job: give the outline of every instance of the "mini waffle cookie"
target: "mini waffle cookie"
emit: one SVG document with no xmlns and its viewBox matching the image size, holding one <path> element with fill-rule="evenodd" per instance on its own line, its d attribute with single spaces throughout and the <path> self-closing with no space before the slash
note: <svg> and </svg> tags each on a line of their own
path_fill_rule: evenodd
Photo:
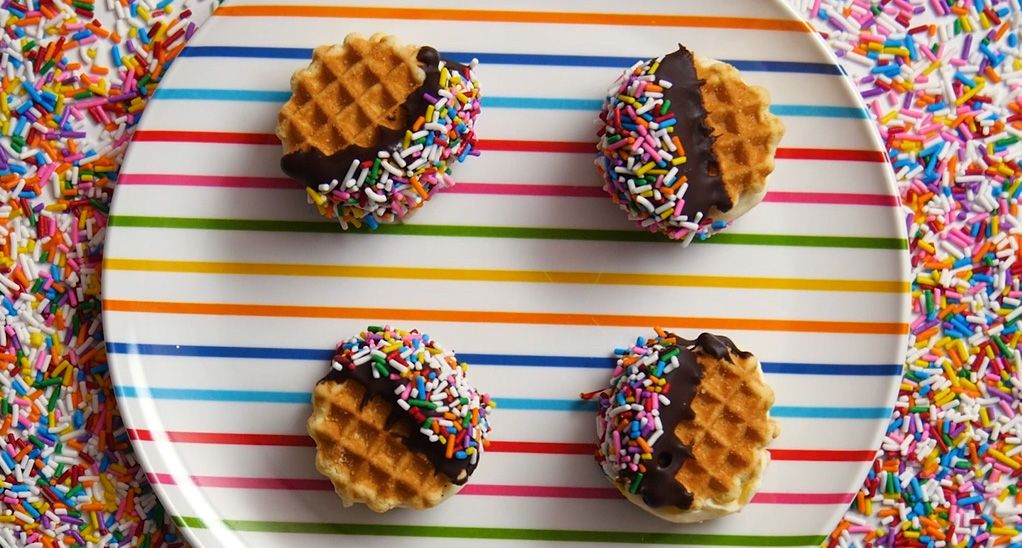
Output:
<svg viewBox="0 0 1022 548">
<path fill-rule="evenodd" d="M 769 99 L 765 89 L 744 83 L 738 71 L 725 63 L 699 58 L 680 45 L 678 51 L 665 56 L 635 63 L 610 87 L 600 118 L 597 165 L 611 198 L 641 227 L 689 243 L 698 236 L 701 240 L 723 229 L 762 200 L 766 192 L 767 176 L 772 172 L 774 155 L 785 128 L 769 111 Z"/>
<path fill-rule="evenodd" d="M 450 176 L 451 165 L 475 154 L 474 123 L 480 107 L 478 84 L 473 77 L 474 64 L 466 66 L 442 59 L 436 49 L 399 44 L 394 37 L 378 33 L 367 39 L 357 34 L 349 34 L 342 44 L 316 47 L 310 66 L 296 71 L 291 78 L 292 95 L 279 112 L 276 132 L 283 145 L 282 171 L 305 184 L 309 199 L 325 217 L 337 219 L 343 228 L 367 225 L 374 229 L 379 223 L 397 221 L 427 201 L 434 190 L 455 184 Z"/>
<path fill-rule="evenodd" d="M 586 397 L 598 396 L 597 434 L 598 438 L 597 460 L 612 483 L 632 502 L 663 519 L 675 522 L 698 522 L 737 512 L 749 502 L 769 461 L 768 443 L 779 434 L 779 427 L 768 415 L 774 400 L 773 392 L 764 380 L 758 360 L 750 353 L 740 351 L 728 338 L 704 333 L 692 342 L 658 329 L 657 337 L 637 340 L 634 346 L 616 351 L 619 357 L 609 388 Z"/>
<path fill-rule="evenodd" d="M 476 392 L 466 381 L 467 364 L 457 362 L 455 355 L 420 333 L 370 327 L 365 332 L 340 344 L 329 372 L 314 388 L 312 400 L 313 412 L 307 422 L 307 428 L 317 447 L 316 468 L 331 481 L 344 506 L 362 502 L 375 512 L 384 512 L 397 507 L 421 509 L 435 506 L 462 487 L 475 469 L 487 443 L 491 402 L 488 395 Z"/>
</svg>

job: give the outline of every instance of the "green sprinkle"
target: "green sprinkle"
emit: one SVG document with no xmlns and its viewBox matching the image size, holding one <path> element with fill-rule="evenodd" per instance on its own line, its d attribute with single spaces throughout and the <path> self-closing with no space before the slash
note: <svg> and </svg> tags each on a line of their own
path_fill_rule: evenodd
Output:
<svg viewBox="0 0 1022 548">
<path fill-rule="evenodd" d="M 413 406 L 419 407 L 423 407 L 431 410 L 436 409 L 437 405 L 434 403 L 429 401 L 416 399 L 407 399 L 408 403 Z"/>
<path fill-rule="evenodd" d="M 671 104 L 671 100 L 669 99 L 664 99 L 664 101 L 659 112 L 661 116 L 666 115 L 670 108 Z"/>
<path fill-rule="evenodd" d="M 638 490 L 641 483 L 643 479 L 644 475 L 643 473 L 639 472 L 633 479 L 630 484 L 628 489 L 630 493 L 635 494 Z"/>
</svg>

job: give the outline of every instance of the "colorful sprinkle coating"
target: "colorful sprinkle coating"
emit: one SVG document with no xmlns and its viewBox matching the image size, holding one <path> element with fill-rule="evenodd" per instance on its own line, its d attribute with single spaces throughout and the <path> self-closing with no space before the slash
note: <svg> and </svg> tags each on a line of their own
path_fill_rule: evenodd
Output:
<svg viewBox="0 0 1022 548">
<path fill-rule="evenodd" d="M 656 72 L 663 57 L 638 62 L 623 73 L 609 90 L 600 115 L 601 127 L 599 134 L 597 166 L 604 175 L 604 189 L 633 222 L 652 232 L 660 232 L 687 245 L 696 237 L 704 239 L 726 228 L 730 223 L 713 219 L 698 211 L 692 219 L 682 212 L 688 187 L 687 177 L 679 174 L 679 167 L 688 162 L 680 138 L 674 134 L 677 121 L 669 100 L 665 100 L 663 90 L 671 88 L 672 82 L 657 77 Z"/>
<path fill-rule="evenodd" d="M 327 218 L 336 218 L 344 229 L 366 225 L 375 230 L 381 222 L 388 223 L 398 221 L 428 201 L 435 189 L 452 187 L 456 183 L 450 175 L 454 161 L 462 162 L 469 156 L 478 156 L 477 141 L 474 126 L 481 107 L 479 84 L 472 75 L 478 62 L 474 59 L 464 70 L 452 69 L 441 59 L 438 98 L 425 93 L 427 105 L 425 114 L 416 120 L 400 142 L 381 150 L 374 160 L 353 161 L 344 177 L 320 184 L 317 189 L 307 188 L 309 201 Z"/>
<path fill-rule="evenodd" d="M 1022 52 L 1020 45 L 1022 6 L 1015 0 L 949 0 L 835 1 L 810 0 L 795 2 L 834 48 L 863 96 L 885 142 L 897 177 L 907 221 L 913 270 L 911 334 L 905 373 L 891 421 L 876 460 L 848 513 L 830 537 L 830 546 L 963 546 L 1020 545 L 1022 541 L 1022 495 L 1017 488 L 1022 471 L 1022 332 L 1019 320 L 1022 315 L 1022 228 L 1018 202 L 1022 191 Z"/>
<path fill-rule="evenodd" d="M 653 458 L 654 446 L 664 433 L 660 408 L 672 404 L 667 395 L 670 385 L 665 377 L 680 366 L 678 355 L 681 351 L 673 335 L 658 331 L 658 337 L 647 339 L 639 336 L 632 347 L 615 349 L 615 355 L 619 356 L 608 388 L 598 393 L 597 437 L 600 441 L 595 457 L 609 478 L 614 481 L 620 481 L 629 492 L 636 494 L 643 480 L 647 465 Z M 596 394 L 584 394 L 587 399 Z"/>
<path fill-rule="evenodd" d="M 446 459 L 466 460 L 475 465 L 488 443 L 487 438 L 490 431 L 490 414 L 495 405 L 488 394 L 481 394 L 466 381 L 468 364 L 458 362 L 454 352 L 444 349 L 427 335 L 414 331 L 393 330 L 390 326 L 378 327 L 369 326 L 367 330 L 338 345 L 332 368 L 340 370 L 369 365 L 374 379 L 389 379 L 395 383 L 396 403 L 414 419 L 420 431 L 430 442 L 446 448 Z"/>
<path fill-rule="evenodd" d="M 178 534 L 155 497 L 134 454 L 114 400 L 100 318 L 99 273 L 110 198 L 121 156 L 148 97 L 195 29 L 190 10 L 177 3 L 124 0 L 97 5 L 91 0 L 61 1 L 5 0 L 0 7 L 0 319 L 0 546 L 181 546 Z"/>
</svg>

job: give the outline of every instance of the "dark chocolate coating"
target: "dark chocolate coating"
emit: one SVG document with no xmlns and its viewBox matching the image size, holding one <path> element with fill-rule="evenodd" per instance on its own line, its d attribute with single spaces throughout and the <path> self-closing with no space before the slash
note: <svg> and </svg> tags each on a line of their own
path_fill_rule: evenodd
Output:
<svg viewBox="0 0 1022 548">
<path fill-rule="evenodd" d="M 709 356 L 731 362 L 731 352 L 744 359 L 752 354 L 738 350 L 732 341 L 725 337 L 703 333 L 693 342 L 669 333 L 678 340 L 680 352 L 677 356 L 680 366 L 667 374 L 666 378 L 670 388 L 666 395 L 671 401 L 670 405 L 659 407 L 664 432 L 654 445 L 653 459 L 646 466 L 647 470 L 637 492 L 649 507 L 674 506 L 684 510 L 690 508 L 694 496 L 674 478 L 685 461 L 693 456 L 691 447 L 684 444 L 674 433 L 679 422 L 696 418 L 691 406 L 704 373 L 697 359 L 696 351 L 700 350 Z M 665 348 L 660 355 L 670 352 L 674 348 Z"/>
<path fill-rule="evenodd" d="M 380 142 L 372 148 L 367 148 L 351 145 L 331 155 L 326 155 L 314 147 L 304 150 L 296 150 L 283 156 L 280 163 L 282 171 L 290 177 L 302 182 L 309 187 L 315 189 L 321 184 L 344 176 L 355 159 L 361 162 L 376 160 L 378 151 L 399 143 L 418 118 L 424 115 L 429 104 L 425 97 L 427 93 L 435 97 L 439 89 L 440 74 L 439 65 L 441 58 L 437 50 L 424 45 L 418 52 L 417 59 L 425 73 L 425 78 L 421 86 L 411 92 L 405 102 L 399 108 L 405 113 L 406 127 L 394 130 L 380 127 Z M 465 66 L 444 59 L 445 64 L 452 70 L 456 70 L 464 74 Z"/>
<path fill-rule="evenodd" d="M 439 443 L 431 443 L 419 429 L 412 416 L 397 404 L 398 399 L 394 392 L 399 383 L 388 378 L 373 378 L 371 361 L 356 367 L 346 357 L 342 362 L 339 355 L 335 358 L 344 366 L 339 370 L 333 367 L 318 383 L 354 381 L 366 388 L 362 403 L 363 407 L 378 396 L 389 402 L 392 407 L 386 422 L 387 429 L 402 421 L 407 421 L 410 433 L 402 438 L 402 442 L 411 450 L 425 455 L 439 473 L 447 477 L 453 483 L 460 486 L 466 482 L 477 466 L 466 459 L 446 458 L 446 445 Z"/>
<path fill-rule="evenodd" d="M 698 79 L 692 53 L 679 43 L 679 49 L 663 58 L 655 74 L 658 79 L 663 79 L 672 82 L 672 87 L 664 90 L 664 98 L 671 100 L 671 110 L 677 118 L 675 133 L 679 138 L 685 150 L 687 162 L 679 167 L 679 176 L 686 176 L 689 187 L 684 196 L 685 202 L 681 212 L 693 221 L 697 212 L 705 213 L 715 207 L 723 213 L 734 207 L 719 173 L 719 165 L 713 149 L 714 138 L 711 130 L 706 123 L 707 112 L 702 101 L 701 87 L 704 82 Z"/>
</svg>

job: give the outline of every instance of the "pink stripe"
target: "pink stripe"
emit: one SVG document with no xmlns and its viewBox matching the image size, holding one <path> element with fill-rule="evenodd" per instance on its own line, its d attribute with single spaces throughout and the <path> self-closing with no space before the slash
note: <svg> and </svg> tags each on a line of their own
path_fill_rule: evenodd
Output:
<svg viewBox="0 0 1022 548">
<path fill-rule="evenodd" d="M 122 174 L 118 184 L 127 185 L 175 186 L 274 189 L 293 189 L 298 184 L 291 179 L 278 177 L 251 177 L 159 174 Z M 444 192 L 456 194 L 525 196 L 604 198 L 606 194 L 599 186 L 462 182 Z M 762 201 L 768 203 L 793 203 L 897 207 L 898 201 L 895 196 L 852 193 L 795 192 L 770 191 Z"/>
<path fill-rule="evenodd" d="M 534 196 L 571 197 L 608 197 L 601 187 L 595 186 L 567 185 L 512 184 L 508 183 L 486 183 L 458 182 L 454 187 L 443 191 L 448 193 L 465 194 L 505 195 Z"/>
<path fill-rule="evenodd" d="M 464 487 L 460 493 L 468 495 L 551 498 L 592 499 L 617 499 L 622 497 L 616 489 L 610 488 L 576 487 L 512 485 L 481 485 L 469 484 Z"/>
<path fill-rule="evenodd" d="M 544 498 L 588 499 L 617 499 L 622 497 L 616 489 L 611 488 L 556 486 L 468 484 L 459 493 L 463 495 Z M 214 488 L 323 491 L 333 491 L 332 484 L 324 479 L 244 477 L 191 476 L 191 480 L 196 486 Z M 758 504 L 810 504 L 814 505 L 847 504 L 853 499 L 854 495 L 849 493 L 770 493 L 763 492 L 755 494 L 751 502 Z M 151 483 L 166 485 L 178 485 L 173 475 L 164 473 L 147 474 Z"/>
<path fill-rule="evenodd" d="M 792 192 L 770 191 L 765 197 L 763 201 L 773 203 L 803 203 L 849 205 L 882 206 L 895 207 L 899 204 L 896 196 L 886 195 L 842 193 L 802 192 Z"/>
</svg>

